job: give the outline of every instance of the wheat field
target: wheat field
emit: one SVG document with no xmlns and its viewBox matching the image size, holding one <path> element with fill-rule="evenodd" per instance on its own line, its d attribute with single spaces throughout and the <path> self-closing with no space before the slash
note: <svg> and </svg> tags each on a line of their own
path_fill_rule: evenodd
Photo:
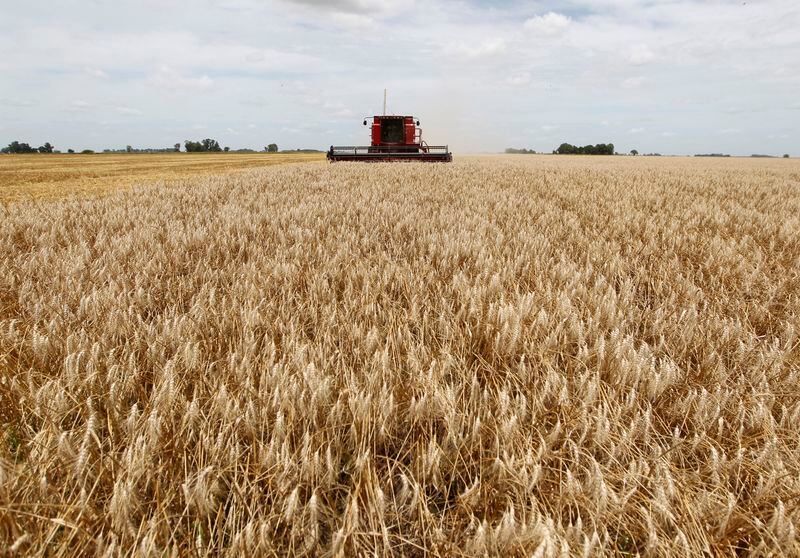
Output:
<svg viewBox="0 0 800 558">
<path fill-rule="evenodd" d="M 0 547 L 8 555 L 450 556 L 800 555 L 800 163 L 790 160 L 524 157 L 462 158 L 452 165 L 374 164 L 297 165 L 191 178 L 102 197 L 0 205 Z"/>
</svg>

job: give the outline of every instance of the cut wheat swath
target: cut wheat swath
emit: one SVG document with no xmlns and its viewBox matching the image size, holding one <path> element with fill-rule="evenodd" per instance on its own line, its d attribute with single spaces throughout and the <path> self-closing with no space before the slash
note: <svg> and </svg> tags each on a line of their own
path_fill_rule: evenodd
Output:
<svg viewBox="0 0 800 558">
<path fill-rule="evenodd" d="M 203 178 L 95 199 L 0 207 L 0 414 L 4 436 L 0 464 L 0 546 L 20 554 L 122 554 L 543 556 L 620 554 L 675 555 L 798 554 L 800 379 L 800 168 L 793 162 L 538 158 L 465 160 L 453 165 L 306 165 Z"/>
</svg>

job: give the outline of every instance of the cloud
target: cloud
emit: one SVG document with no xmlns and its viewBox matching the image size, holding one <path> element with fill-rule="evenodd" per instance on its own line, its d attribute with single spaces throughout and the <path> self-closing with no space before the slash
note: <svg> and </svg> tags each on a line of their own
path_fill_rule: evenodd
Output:
<svg viewBox="0 0 800 558">
<path fill-rule="evenodd" d="M 557 130 L 560 127 L 556 125 L 544 125 L 540 126 L 541 131 L 549 132 Z"/>
<path fill-rule="evenodd" d="M 36 104 L 33 100 L 29 99 L 11 98 L 0 98 L 0 106 L 15 107 L 19 108 L 26 107 L 30 107 Z"/>
<path fill-rule="evenodd" d="M 541 16 L 536 16 L 529 19 L 524 22 L 523 26 L 526 31 L 530 31 L 536 35 L 546 37 L 554 37 L 562 34 L 567 30 L 571 22 L 570 18 L 561 14 L 553 12 L 549 12 Z"/>
<path fill-rule="evenodd" d="M 641 127 L 640 127 L 636 127 L 628 130 L 628 133 L 631 134 L 638 134 L 644 131 L 646 129 Z"/>
<path fill-rule="evenodd" d="M 490 57 L 504 53 L 507 48 L 507 44 L 505 40 L 501 38 L 490 38 L 476 44 L 463 42 L 451 43 L 447 45 L 444 50 L 446 55 L 453 56 L 460 58 L 474 59 Z"/>
<path fill-rule="evenodd" d="M 632 46 L 628 54 L 628 59 L 632 65 L 642 65 L 652 61 L 655 57 L 655 54 L 645 44 L 641 44 Z"/>
<path fill-rule="evenodd" d="M 73 100 L 69 105 L 67 110 L 71 112 L 85 112 L 90 110 L 94 108 L 94 105 L 86 101 L 82 100 Z"/>
<path fill-rule="evenodd" d="M 513 86 L 522 86 L 530 84 L 532 80 L 532 75 L 528 72 L 520 72 L 510 76 L 506 79 L 506 83 Z"/>
<path fill-rule="evenodd" d="M 414 0 L 303 0 L 285 0 L 287 3 L 311 7 L 311 8 L 359 14 L 366 14 L 370 13 L 377 14 L 396 12 L 400 10 L 406 10 L 414 7 Z"/>
<path fill-rule="evenodd" d="M 147 80 L 150 85 L 156 88 L 175 91 L 182 90 L 204 91 L 210 89 L 214 83 L 212 79 L 206 75 L 196 77 L 188 76 L 182 74 L 170 66 L 162 65 L 157 71 L 149 76 Z"/>
<path fill-rule="evenodd" d="M 631 77 L 624 80 L 621 84 L 622 88 L 627 89 L 633 89 L 638 88 L 642 86 L 644 82 L 644 77 L 640 76 L 634 76 L 636 77 Z"/>
<path fill-rule="evenodd" d="M 101 69 L 86 67 L 83 72 L 92 77 L 103 79 L 108 79 L 109 75 Z"/>
<path fill-rule="evenodd" d="M 118 106 L 114 109 L 120 114 L 131 116 L 140 116 L 144 114 L 141 110 L 125 106 Z"/>
</svg>

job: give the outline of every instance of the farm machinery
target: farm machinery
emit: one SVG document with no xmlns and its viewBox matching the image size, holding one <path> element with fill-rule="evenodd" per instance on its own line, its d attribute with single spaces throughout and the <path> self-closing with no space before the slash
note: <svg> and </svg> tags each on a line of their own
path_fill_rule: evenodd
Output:
<svg viewBox="0 0 800 558">
<path fill-rule="evenodd" d="M 423 140 L 419 121 L 412 116 L 402 116 L 386 115 L 386 98 L 384 93 L 384 114 L 371 117 L 371 144 L 367 146 L 331 146 L 327 154 L 327 159 L 332 162 L 341 161 L 354 161 L 375 162 L 398 161 L 452 162 L 452 155 L 447 146 L 430 146 Z M 363 125 L 368 126 L 368 119 L 364 119 Z"/>
</svg>

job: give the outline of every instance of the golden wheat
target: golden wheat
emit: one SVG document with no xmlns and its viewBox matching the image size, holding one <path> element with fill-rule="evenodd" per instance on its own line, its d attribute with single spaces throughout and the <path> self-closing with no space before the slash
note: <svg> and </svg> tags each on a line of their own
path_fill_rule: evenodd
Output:
<svg viewBox="0 0 800 558">
<path fill-rule="evenodd" d="M 315 161 L 324 162 L 324 154 L 310 153 L 160 153 L 156 154 L 96 154 L 0 155 L 0 204 L 34 200 L 50 200 L 68 197 L 90 197 L 147 183 L 161 182 L 207 174 L 232 173 L 251 168 L 280 164 Z"/>
<path fill-rule="evenodd" d="M 0 546 L 7 554 L 160 555 L 493 555 L 546 556 L 633 553 L 660 555 L 800 554 L 800 451 L 796 440 L 800 425 L 800 167 L 793 161 L 710 161 L 534 157 L 467 160 L 453 165 L 304 165 L 193 179 L 93 199 L 10 205 L 0 209 L 0 414 L 3 442 L 0 464 Z"/>
</svg>

